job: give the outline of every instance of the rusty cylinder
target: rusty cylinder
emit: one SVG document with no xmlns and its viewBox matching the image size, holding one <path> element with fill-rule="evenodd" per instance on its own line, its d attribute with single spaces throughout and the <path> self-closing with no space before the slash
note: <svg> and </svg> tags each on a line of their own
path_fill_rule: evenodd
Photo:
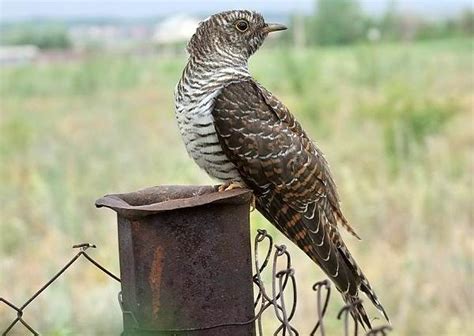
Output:
<svg viewBox="0 0 474 336">
<path fill-rule="evenodd" d="M 107 207 L 117 211 L 121 284 L 121 304 L 123 313 L 124 335 L 153 335 L 246 336 L 255 334 L 254 322 L 242 323 L 254 319 L 252 271 L 249 220 L 249 204 L 252 193 L 241 188 L 218 193 L 213 186 L 160 186 L 124 194 L 107 195 L 96 201 L 96 207 Z"/>
</svg>

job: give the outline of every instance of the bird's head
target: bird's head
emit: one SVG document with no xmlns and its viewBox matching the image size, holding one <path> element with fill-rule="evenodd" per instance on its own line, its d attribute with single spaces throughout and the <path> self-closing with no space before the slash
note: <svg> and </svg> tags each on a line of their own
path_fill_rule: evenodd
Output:
<svg viewBox="0 0 474 336">
<path fill-rule="evenodd" d="M 190 55 L 203 55 L 217 53 L 225 56 L 236 57 L 247 60 L 262 44 L 269 33 L 286 29 L 285 25 L 277 24 L 265 23 L 263 16 L 255 12 L 244 10 L 233 10 L 215 14 L 200 23 L 195 33 L 192 37 L 188 45 L 187 49 Z"/>
</svg>

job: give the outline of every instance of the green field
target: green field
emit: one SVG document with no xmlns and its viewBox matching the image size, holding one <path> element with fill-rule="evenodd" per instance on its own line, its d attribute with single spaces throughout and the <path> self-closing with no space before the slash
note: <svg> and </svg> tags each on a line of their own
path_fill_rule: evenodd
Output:
<svg viewBox="0 0 474 336">
<path fill-rule="evenodd" d="M 473 249 L 474 94 L 473 39 L 442 41 L 293 50 L 264 48 L 251 59 L 250 70 L 260 82 L 276 94 L 291 110 L 326 154 L 339 187 L 345 213 L 364 241 L 359 242 L 346 235 L 346 239 L 391 317 L 395 335 L 473 335 Z M 115 217 L 111 211 L 94 209 L 94 200 L 106 193 L 132 191 L 143 187 L 162 184 L 207 184 L 211 182 L 187 156 L 174 121 L 173 91 L 185 62 L 185 56 L 170 58 L 98 55 L 79 61 L 0 68 L 0 295 L 20 304 L 73 255 L 72 244 L 85 241 L 96 243 L 99 248 L 91 254 L 118 274 L 118 262 Z M 117 299 L 118 285 L 84 262 L 80 262 L 26 310 L 24 318 L 44 335 L 117 335 L 121 327 L 121 317 Z M 312 283 L 325 277 L 294 245 L 289 248 L 294 257 L 300 297 L 295 324 L 305 336 L 316 319 L 315 296 L 311 290 Z M 329 336 L 342 334 L 342 325 L 334 316 L 343 303 L 335 294 L 326 321 Z M 257 214 L 253 214 L 253 233 L 259 226 L 271 230 L 277 242 L 291 245 Z M 0 305 L 0 330 L 4 329 L 16 314 Z M 14 335 L 23 335 L 24 331 L 18 326 Z M 265 321 L 268 327 L 273 319 L 269 317 Z"/>
</svg>

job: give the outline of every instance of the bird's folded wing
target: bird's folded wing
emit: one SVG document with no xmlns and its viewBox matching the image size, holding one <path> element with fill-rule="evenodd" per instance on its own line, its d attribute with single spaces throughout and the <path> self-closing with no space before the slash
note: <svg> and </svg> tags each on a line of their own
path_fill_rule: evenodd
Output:
<svg viewBox="0 0 474 336">
<path fill-rule="evenodd" d="M 348 224 L 341 211 L 335 183 L 330 173 L 328 164 L 323 155 L 307 135 L 291 113 L 281 102 L 262 86 L 252 80 L 233 83 L 224 88 L 216 98 L 213 113 L 217 132 L 230 158 L 248 177 L 252 186 L 258 188 L 270 183 L 277 191 L 281 191 L 294 209 L 301 212 L 307 210 L 311 205 L 322 197 L 326 198 L 329 208 L 328 215 L 334 224 L 340 224 L 355 236 L 359 237 Z"/>
<path fill-rule="evenodd" d="M 343 241 L 338 229 L 338 224 L 349 227 L 340 210 L 335 185 L 330 175 L 327 163 L 323 156 L 292 116 L 288 109 L 269 93 L 252 80 L 233 83 L 225 87 L 215 98 L 213 111 L 214 125 L 223 151 L 237 168 L 243 180 L 255 192 L 257 209 L 290 239 L 312 258 L 334 282 L 348 304 L 357 300 L 359 287 L 365 291 L 380 310 L 384 311 L 364 275 L 353 259 Z M 370 322 L 362 305 L 358 304 L 352 315 L 359 321 L 370 329 Z"/>
<path fill-rule="evenodd" d="M 216 130 L 223 146 L 227 149 L 227 153 L 233 161 L 252 181 L 253 187 L 260 188 L 270 182 L 273 187 L 284 192 L 293 202 L 295 207 L 303 206 L 325 194 L 326 163 L 314 153 L 314 146 L 311 141 L 288 126 L 286 122 L 268 105 L 256 83 L 250 80 L 231 84 L 224 88 L 215 100 L 213 114 Z"/>
<path fill-rule="evenodd" d="M 342 260 L 338 249 L 343 243 L 337 228 L 338 216 L 331 204 L 331 198 L 337 194 L 331 189 L 333 182 L 328 182 L 329 174 L 326 162 L 317 152 L 314 145 L 301 129 L 289 112 L 276 112 L 266 101 L 259 86 L 253 80 L 229 84 L 215 99 L 213 114 L 216 131 L 224 152 L 236 166 L 244 180 L 257 196 L 257 206 L 261 212 L 285 234 L 302 248 L 336 283 L 342 292 L 350 289 L 354 295 L 357 289 L 350 271 Z"/>
</svg>

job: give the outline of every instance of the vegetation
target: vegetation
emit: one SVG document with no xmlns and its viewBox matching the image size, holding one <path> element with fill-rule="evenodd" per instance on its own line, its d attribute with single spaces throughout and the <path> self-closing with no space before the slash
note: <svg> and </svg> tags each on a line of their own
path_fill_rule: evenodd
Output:
<svg viewBox="0 0 474 336">
<path fill-rule="evenodd" d="M 326 153 L 340 188 L 344 211 L 364 240 L 360 243 L 347 236 L 348 242 L 391 316 L 395 335 L 467 335 L 472 332 L 473 295 L 472 232 L 473 110 L 472 39 L 452 39 L 411 44 L 358 45 L 350 47 L 328 47 L 303 50 L 263 48 L 251 61 L 251 70 L 258 80 L 282 99 Z M 115 217 L 110 211 L 94 209 L 93 200 L 106 193 L 128 191 L 152 185 L 176 183 L 212 183 L 187 156 L 175 124 L 173 101 L 173 90 L 186 58 L 138 58 L 104 54 L 72 62 L 25 65 L 0 69 L 0 182 L 0 294 L 15 302 L 22 302 L 72 256 L 71 244 L 90 240 L 99 246 L 94 256 L 118 274 L 118 263 Z M 24 318 L 46 335 L 119 334 L 121 317 L 116 298 L 119 286 L 86 264 L 78 265 L 27 309 Z M 260 227 L 270 230 L 278 242 L 287 243 L 294 258 L 300 296 L 296 322 L 304 336 L 309 333 L 316 300 L 310 285 L 325 276 L 300 252 L 254 212 L 253 230 Z M 341 323 L 334 317 L 343 302 L 334 294 L 326 326 L 330 335 L 341 334 Z M 16 315 L 0 307 L 0 330 Z"/>
<path fill-rule="evenodd" d="M 436 39 L 469 36 L 474 36 L 474 12 L 471 8 L 467 8 L 457 17 L 434 20 L 427 19 L 420 16 L 402 14 L 398 10 L 397 1 L 390 2 L 385 14 L 380 17 L 373 17 L 363 12 L 357 0 L 317 0 L 315 4 L 315 12 L 311 15 L 305 17 L 306 34 L 308 35 L 308 43 L 312 45 L 345 45 L 365 41 L 372 38 L 369 31 L 377 30 L 377 36 L 387 41 L 416 40 Z M 296 22 L 294 17 L 292 24 Z"/>
<path fill-rule="evenodd" d="M 357 1 L 349 0 L 319 0 L 315 6 L 316 10 L 314 17 L 314 42 L 322 45 L 333 44 L 347 44 L 355 41 L 364 35 L 362 20 L 363 15 Z"/>
<path fill-rule="evenodd" d="M 0 36 L 1 36 L 0 42 L 3 44 L 16 45 L 34 45 L 41 49 L 67 49 L 71 47 L 71 42 L 68 35 L 66 27 L 64 25 L 48 24 L 37 25 L 28 23 L 20 23 L 2 27 Z"/>
</svg>

